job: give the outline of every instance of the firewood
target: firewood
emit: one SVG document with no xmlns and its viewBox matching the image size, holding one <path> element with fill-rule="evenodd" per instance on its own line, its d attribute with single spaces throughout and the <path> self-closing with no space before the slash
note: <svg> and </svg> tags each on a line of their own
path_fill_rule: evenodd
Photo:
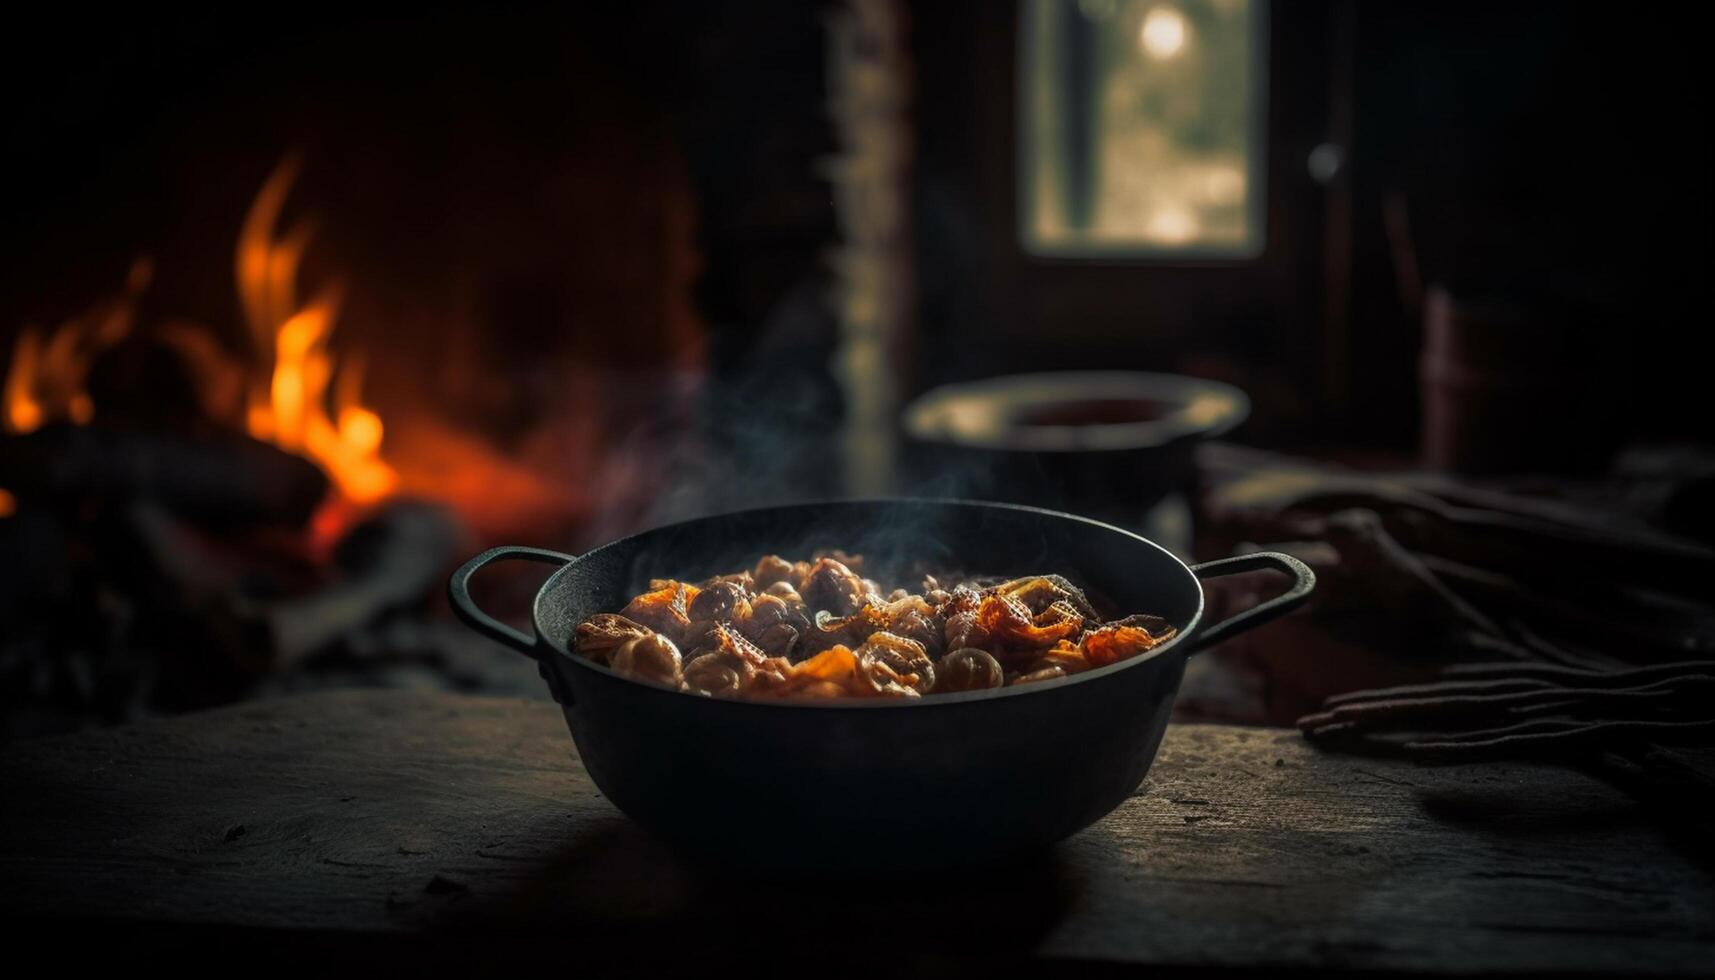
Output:
<svg viewBox="0 0 1715 980">
<path fill-rule="evenodd" d="M 185 518 L 204 525 L 302 524 L 324 498 L 329 484 L 324 474 L 310 461 L 239 434 L 196 438 L 165 433 L 52 424 L 32 432 L 0 440 L 0 484 L 17 497 L 20 507 L 68 505 L 93 499 L 119 503 L 141 500 L 158 502 Z"/>
</svg>

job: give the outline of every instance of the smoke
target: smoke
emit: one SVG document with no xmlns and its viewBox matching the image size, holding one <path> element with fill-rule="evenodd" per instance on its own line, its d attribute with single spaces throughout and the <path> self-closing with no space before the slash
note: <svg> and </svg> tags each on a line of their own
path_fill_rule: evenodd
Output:
<svg viewBox="0 0 1715 980">
<path fill-rule="evenodd" d="M 806 283 L 782 297 L 745 349 L 730 352 L 708 375 L 659 376 L 652 382 L 684 399 L 690 410 L 682 415 L 642 413 L 623 423 L 590 486 L 600 502 L 576 543 L 586 548 L 647 528 L 726 511 L 845 496 L 837 432 L 841 414 L 840 392 L 826 369 L 835 331 L 819 284 Z"/>
</svg>

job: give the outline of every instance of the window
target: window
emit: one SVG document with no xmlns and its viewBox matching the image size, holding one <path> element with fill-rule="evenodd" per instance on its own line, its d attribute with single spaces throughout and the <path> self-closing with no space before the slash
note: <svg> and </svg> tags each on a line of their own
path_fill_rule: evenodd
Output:
<svg viewBox="0 0 1715 980">
<path fill-rule="evenodd" d="M 1259 255 L 1264 240 L 1263 123 L 1266 108 L 1264 11 L 1259 0 L 1023 0 L 1020 60 L 1020 236 L 1031 254 L 1068 257 L 1245 258 Z"/>
</svg>

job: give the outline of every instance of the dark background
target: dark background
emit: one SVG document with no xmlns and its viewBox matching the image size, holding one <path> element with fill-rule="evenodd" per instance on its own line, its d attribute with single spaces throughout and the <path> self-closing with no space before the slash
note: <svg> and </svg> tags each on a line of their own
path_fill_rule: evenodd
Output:
<svg viewBox="0 0 1715 980">
<path fill-rule="evenodd" d="M 1684 410 L 1683 388 L 1699 376 L 1688 357 L 1708 300 L 1707 89 L 1695 35 L 1667 5 L 1275 3 L 1271 13 L 1268 244 L 1260 261 L 1241 265 L 1056 262 L 1026 258 L 1015 245 L 1010 86 L 1014 26 L 1004 18 L 977 18 L 963 5 L 920 4 L 916 24 L 921 92 L 924 330 L 937 374 L 974 376 L 1017 365 L 1171 367 L 1236 379 L 1264 403 L 1248 430 L 1252 438 L 1412 446 L 1415 430 L 1419 314 L 1404 300 L 1383 212 L 1391 198 L 1406 204 L 1423 278 L 1468 299 L 1515 299 L 1589 325 L 1616 369 L 1612 388 L 1598 393 L 1634 432 L 1708 432 L 1707 423 Z M 1326 190 L 1312 181 L 1304 164 L 1310 149 L 1327 140 L 1346 148 L 1347 167 Z"/>
<path fill-rule="evenodd" d="M 1708 436 L 1708 414 L 1689 407 L 1703 370 L 1694 352 L 1707 310 L 1707 99 L 1700 36 L 1674 5 L 1277 3 L 1271 17 L 1269 239 L 1261 261 L 1235 266 L 1031 260 L 1016 245 L 1012 165 L 1015 17 L 1003 4 L 911 3 L 916 82 L 919 351 L 907 387 L 1028 367 L 1116 366 L 1188 371 L 1237 381 L 1259 405 L 1242 438 L 1276 445 L 1356 444 L 1410 451 L 1416 444 L 1420 312 L 1401 283 L 1385 210 L 1393 200 L 1407 212 L 1424 283 L 1444 283 L 1460 297 L 1525 301 L 1593 340 L 1613 375 L 1589 395 L 1627 435 Z M 824 304 L 836 219 L 817 166 L 834 148 L 826 111 L 823 7 L 791 2 L 692 4 L 648 2 L 617 9 L 521 5 L 479 12 L 440 5 L 365 12 L 306 3 L 263 21 L 246 12 L 39 10 L 15 23 L 5 64 L 7 190 L 0 338 L 29 321 L 55 322 L 118 282 L 134 254 L 154 254 L 160 270 L 149 304 L 218 324 L 235 321 L 228 253 L 237 218 L 274 162 L 294 147 L 314 162 L 300 192 L 347 229 L 366 205 L 390 224 L 362 244 L 408 279 L 503 241 L 418 246 L 462 195 L 503 197 L 587 140 L 663 141 L 681 154 L 695 198 L 702 267 L 695 297 L 709 333 L 714 398 L 779 394 L 812 421 L 835 417 L 839 403 L 824 369 L 834 330 Z M 577 312 L 527 295 L 496 314 L 497 345 L 528 350 L 535 335 Z M 1346 146 L 1348 165 L 1328 188 L 1310 181 L 1303 160 L 1323 140 Z M 602 228 L 565 229 L 599 251 Z"/>
</svg>

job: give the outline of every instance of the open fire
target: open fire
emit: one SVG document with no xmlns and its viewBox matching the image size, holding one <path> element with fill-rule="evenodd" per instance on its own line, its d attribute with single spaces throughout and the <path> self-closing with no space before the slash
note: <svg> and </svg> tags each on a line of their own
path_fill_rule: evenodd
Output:
<svg viewBox="0 0 1715 980">
<path fill-rule="evenodd" d="M 236 283 L 251 349 L 234 355 L 209 333 L 183 324 L 169 325 L 163 336 L 186 356 L 204 407 L 212 417 L 319 465 L 338 493 L 331 495 L 323 514 L 340 513 L 380 501 L 396 488 L 399 477 L 381 455 L 384 427 L 380 416 L 362 402 L 364 360 L 360 354 L 337 358 L 329 344 L 340 311 L 341 285 L 329 283 L 306 302 L 299 297 L 299 267 L 314 234 L 311 222 L 302 220 L 281 234 L 280 217 L 301 161 L 289 156 L 264 183 L 242 225 L 235 256 Z M 48 332 L 26 327 L 15 344 L 3 393 L 5 431 L 21 435 L 55 420 L 87 425 L 98 410 L 86 387 L 94 358 L 131 335 L 138 301 L 153 277 L 150 262 L 140 259 L 132 268 L 121 294 Z M 325 532 L 330 521 L 322 516 L 314 525 Z"/>
<path fill-rule="evenodd" d="M 33 325 L 24 327 L 15 342 L 3 391 L 5 431 L 16 435 L 33 431 L 50 420 L 65 419 L 81 425 L 91 421 L 95 406 L 85 386 L 94 357 L 128 337 L 134 324 L 136 302 L 152 280 L 153 268 L 147 260 L 138 260 L 131 269 L 121 295 L 68 320 L 50 334 Z"/>
<path fill-rule="evenodd" d="M 259 691 L 363 681 L 507 689 L 519 672 L 445 617 L 435 598 L 446 567 L 474 542 L 521 536 L 547 541 L 622 534 L 666 491 L 687 492 L 718 468 L 699 454 L 692 414 L 703 374 L 703 329 L 689 298 L 697 267 L 690 199 L 670 169 L 655 178 L 676 193 L 569 199 L 510 222 L 506 247 L 494 245 L 489 195 L 440 220 L 421 249 L 399 248 L 399 211 L 341 198 L 341 184 L 312 195 L 307 168 L 289 156 L 251 191 L 182 243 L 167 234 L 158 257 L 135 261 L 118 285 L 74 316 L 21 331 L 0 378 L 0 535 L 11 568 L 24 571 L 6 598 L 39 615 L 39 627 L 0 640 L 0 697 L 20 692 L 52 704 L 48 728 L 226 703 Z M 340 218 L 318 226 L 301 205 L 331 195 Z M 599 202 L 601 220 L 568 222 Z M 196 321 L 180 312 L 231 309 Z"/>
<path fill-rule="evenodd" d="M 327 345 L 339 313 L 340 286 L 329 285 L 305 305 L 298 298 L 297 280 L 300 261 L 312 237 L 312 225 L 302 221 L 282 236 L 277 230 L 281 211 L 300 164 L 290 157 L 266 181 L 243 225 L 236 253 L 236 283 L 258 358 L 272 366 L 252 379 L 248 392 L 244 426 L 252 436 L 314 460 L 326 471 L 342 495 L 357 504 L 371 503 L 385 496 L 397 483 L 396 473 L 379 455 L 384 430 L 380 416 L 360 402 L 364 361 L 355 354 L 338 363 Z"/>
</svg>

